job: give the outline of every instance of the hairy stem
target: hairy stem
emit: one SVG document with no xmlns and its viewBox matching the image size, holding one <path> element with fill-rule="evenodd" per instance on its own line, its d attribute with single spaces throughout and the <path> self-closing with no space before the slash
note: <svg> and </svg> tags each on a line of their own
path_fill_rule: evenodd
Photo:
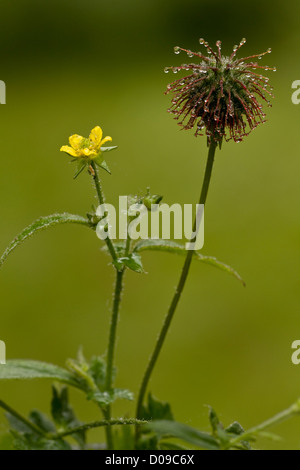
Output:
<svg viewBox="0 0 300 470">
<path fill-rule="evenodd" d="M 119 310 L 121 299 L 123 284 L 124 269 L 121 271 L 116 271 L 116 283 L 115 288 L 113 308 L 110 328 L 108 348 L 107 359 L 106 377 L 105 388 L 108 391 L 112 390 L 113 378 L 114 360 L 117 328 L 119 316 Z M 113 450 L 114 446 L 111 430 L 108 426 L 106 429 L 107 443 L 109 450 Z M 111 420 L 111 408 L 109 405 L 104 412 L 104 416 L 106 420 Z"/>
<path fill-rule="evenodd" d="M 158 338 L 153 352 L 151 356 L 145 373 L 141 385 L 138 398 L 136 414 L 136 418 L 140 418 L 144 399 L 148 384 L 162 348 L 178 304 L 186 282 L 188 275 L 194 252 L 194 250 L 188 250 L 180 279 L 163 325 Z M 205 204 L 206 202 L 207 196 L 211 178 L 215 154 L 217 144 L 212 139 L 209 149 L 207 162 L 203 184 L 200 197 L 199 204 Z M 194 226 L 194 233 L 196 228 L 197 224 L 195 219 Z"/>
<path fill-rule="evenodd" d="M 57 434 L 50 435 L 51 439 L 58 439 L 80 432 L 85 431 L 96 428 L 103 427 L 108 427 L 118 425 L 142 425 L 147 423 L 147 421 L 137 420 L 133 418 L 125 419 L 119 418 L 121 419 L 111 419 L 107 420 L 97 421 L 90 423 L 85 424 Z"/>
<path fill-rule="evenodd" d="M 104 204 L 105 200 L 101 185 L 100 179 L 99 178 L 98 169 L 95 163 L 92 160 L 91 164 L 93 171 L 92 177 L 93 177 L 95 187 L 100 205 Z M 107 246 L 110 253 L 114 262 L 117 262 L 118 257 L 117 256 L 114 245 L 112 241 L 108 236 L 105 241 L 106 241 Z"/>
<path fill-rule="evenodd" d="M 45 437 L 45 433 L 40 429 L 33 423 L 28 419 L 21 415 L 1 400 L 0 403 L 0 407 L 13 416 L 19 421 L 26 425 L 27 427 L 37 434 L 41 436 Z"/>
</svg>

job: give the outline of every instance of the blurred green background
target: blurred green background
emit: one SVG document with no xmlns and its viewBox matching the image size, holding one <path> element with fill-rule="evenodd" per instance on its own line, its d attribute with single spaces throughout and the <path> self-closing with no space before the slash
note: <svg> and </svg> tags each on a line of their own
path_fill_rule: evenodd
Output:
<svg viewBox="0 0 300 470">
<path fill-rule="evenodd" d="M 149 184 L 154 193 L 164 194 L 164 202 L 192 203 L 197 200 L 207 151 L 205 138 L 194 139 L 192 132 L 182 132 L 167 112 L 169 100 L 163 93 L 171 77 L 162 73 L 165 66 L 180 64 L 183 57 L 172 54 L 174 45 L 199 50 L 198 38 L 203 37 L 212 43 L 220 38 L 227 53 L 244 36 L 248 40 L 242 55 L 261 52 L 272 46 L 273 53 L 264 62 L 279 69 L 270 75 L 277 95 L 267 121 L 239 145 L 228 143 L 218 152 L 206 214 L 206 242 L 204 252 L 232 265 L 242 274 L 248 284 L 246 289 L 233 279 L 210 267 L 195 263 L 169 335 L 151 382 L 151 390 L 159 399 L 171 401 L 177 420 L 208 430 L 206 403 L 212 405 L 226 424 L 236 419 L 248 428 L 288 406 L 300 396 L 300 368 L 291 364 L 291 343 L 300 337 L 299 300 L 300 225 L 299 214 L 299 108 L 291 103 L 291 82 L 300 78 L 299 51 L 299 1 L 262 1 L 185 0 L 113 0 L 54 0 L 47 2 L 32 0 L 13 2 L 1 1 L 0 29 L 1 77 L 7 84 L 7 104 L 1 107 L 0 122 L 2 169 L 0 176 L 1 251 L 22 228 L 41 215 L 64 211 L 85 214 L 96 200 L 87 174 L 73 181 L 73 167 L 59 150 L 72 132 L 87 135 L 92 127 L 99 124 L 120 148 L 107 158 L 114 175 L 102 175 L 108 200 L 116 203 L 118 195 L 144 191 Z M 0 338 L 7 343 L 7 358 L 29 358 L 63 364 L 66 358 L 75 356 L 81 344 L 87 357 L 106 351 L 114 274 L 95 234 L 81 227 L 65 226 L 45 232 L 27 243 L 10 257 L 0 274 L 1 315 Z M 127 274 L 122 307 L 116 358 L 118 366 L 117 385 L 136 391 L 179 276 L 183 260 L 166 254 L 144 254 L 147 275 Z M 49 412 L 50 382 L 2 383 L 0 397 L 24 414 L 34 407 Z M 282 442 L 259 441 L 259 446 L 266 449 L 300 449 L 300 418 L 272 429 L 283 437 Z M 98 419 L 98 411 L 75 391 L 71 398 L 82 420 Z M 134 412 L 134 404 L 120 402 L 114 408 L 114 416 Z M 5 430 L 6 422 L 1 412 L 0 430 Z M 103 434 L 94 432 L 91 436 L 98 439 Z"/>
</svg>

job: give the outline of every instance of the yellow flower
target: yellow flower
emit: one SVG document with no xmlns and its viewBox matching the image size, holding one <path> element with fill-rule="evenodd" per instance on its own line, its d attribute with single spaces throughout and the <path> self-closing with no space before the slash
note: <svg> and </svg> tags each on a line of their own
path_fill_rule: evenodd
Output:
<svg viewBox="0 0 300 470">
<path fill-rule="evenodd" d="M 70 146 L 66 145 L 61 147 L 59 150 L 65 152 L 71 156 L 77 158 L 83 158 L 91 160 L 96 158 L 100 155 L 101 151 L 101 146 L 107 142 L 113 139 L 109 136 L 103 138 L 103 133 L 102 129 L 98 126 L 94 127 L 89 136 L 89 138 L 85 138 L 77 134 L 70 136 L 69 141 Z"/>
</svg>

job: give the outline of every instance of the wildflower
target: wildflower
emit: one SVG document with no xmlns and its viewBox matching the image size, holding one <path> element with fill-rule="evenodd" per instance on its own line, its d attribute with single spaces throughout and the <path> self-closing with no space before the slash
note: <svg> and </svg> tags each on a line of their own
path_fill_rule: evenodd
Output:
<svg viewBox="0 0 300 470">
<path fill-rule="evenodd" d="M 263 53 L 240 59 L 236 57 L 237 52 L 245 44 L 246 39 L 242 40 L 238 46 L 234 46 L 232 54 L 228 57 L 221 54 L 221 41 L 216 41 L 217 51 L 214 51 L 203 38 L 198 41 L 207 49 L 207 56 L 199 52 L 194 52 L 178 47 L 173 48 L 176 55 L 183 51 L 190 57 L 195 57 L 200 59 L 199 63 L 184 64 L 178 67 L 166 67 L 165 72 L 173 71 L 175 73 L 182 71 L 188 71 L 188 75 L 173 82 L 167 88 L 166 94 L 175 93 L 171 107 L 168 111 L 174 115 L 176 120 L 180 120 L 179 124 L 186 130 L 196 127 L 195 136 L 202 135 L 201 131 L 205 130 L 209 142 L 213 140 L 221 145 L 223 138 L 227 141 L 233 138 L 235 142 L 239 142 L 261 123 L 265 122 L 265 115 L 262 104 L 258 102 L 260 98 L 270 106 L 269 96 L 273 97 L 272 89 L 269 85 L 269 79 L 259 73 L 260 69 L 277 71 L 273 68 L 259 65 L 256 61 L 272 51 L 269 49 Z"/>
<path fill-rule="evenodd" d="M 77 161 L 78 167 L 74 177 L 75 178 L 88 166 L 92 175 L 94 172 L 91 163 L 94 162 L 100 167 L 111 173 L 102 155 L 103 152 L 110 151 L 118 147 L 115 146 L 111 147 L 102 147 L 106 142 L 113 141 L 110 136 L 103 138 L 103 131 L 98 125 L 90 132 L 89 138 L 85 138 L 79 135 L 75 134 L 69 137 L 69 145 L 65 145 L 60 148 L 60 151 L 63 151 L 75 159 L 72 161 Z"/>
<path fill-rule="evenodd" d="M 102 139 L 103 133 L 102 129 L 98 126 L 94 127 L 89 136 L 89 138 L 85 138 L 81 136 L 76 134 L 69 137 L 70 146 L 66 145 L 61 147 L 60 151 L 66 152 L 66 153 L 75 158 L 83 158 L 94 159 L 98 156 L 101 151 L 101 146 L 105 143 L 113 140 L 109 136 Z"/>
</svg>

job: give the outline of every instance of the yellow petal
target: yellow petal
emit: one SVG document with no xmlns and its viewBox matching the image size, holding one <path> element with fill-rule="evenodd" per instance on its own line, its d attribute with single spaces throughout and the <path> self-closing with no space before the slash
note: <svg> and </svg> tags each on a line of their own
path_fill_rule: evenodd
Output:
<svg viewBox="0 0 300 470">
<path fill-rule="evenodd" d="M 109 141 L 112 141 L 112 138 L 109 136 L 106 137 L 102 140 L 100 145 L 102 146 L 103 144 Z"/>
<path fill-rule="evenodd" d="M 85 148 L 81 150 L 82 154 L 87 157 L 94 156 L 97 154 L 94 150 L 87 148 Z"/>
<path fill-rule="evenodd" d="M 84 138 L 81 136 L 76 134 L 69 137 L 69 142 L 71 146 L 73 149 L 78 150 L 80 147 Z"/>
<path fill-rule="evenodd" d="M 90 134 L 89 138 L 94 145 L 100 147 L 101 141 L 103 134 L 103 133 L 102 129 L 98 126 L 94 127 L 96 128 L 93 128 Z"/>
<path fill-rule="evenodd" d="M 65 145 L 60 148 L 60 151 L 65 152 L 74 157 L 78 157 L 77 151 L 72 148 L 72 147 Z"/>
</svg>

